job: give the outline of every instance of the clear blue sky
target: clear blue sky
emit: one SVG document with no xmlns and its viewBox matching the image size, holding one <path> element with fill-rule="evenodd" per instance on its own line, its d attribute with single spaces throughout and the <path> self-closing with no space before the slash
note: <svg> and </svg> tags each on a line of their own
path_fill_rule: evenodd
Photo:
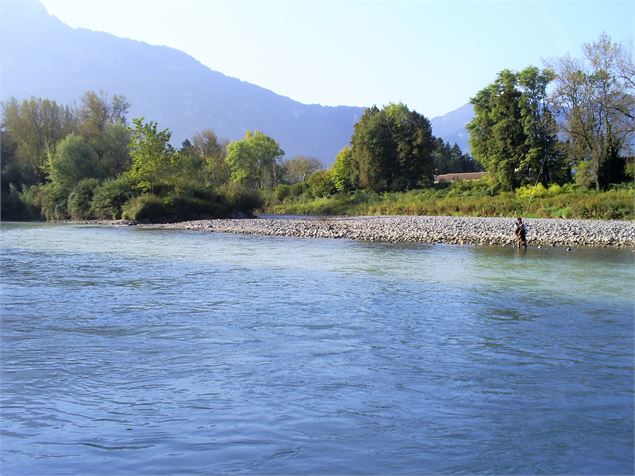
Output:
<svg viewBox="0 0 635 476">
<path fill-rule="evenodd" d="M 581 44 L 596 40 L 604 30 L 615 40 L 632 47 L 635 29 L 635 0 L 447 1 L 344 1 L 152 0 L 42 0 L 48 11 L 69 25 L 107 32 L 119 36 L 180 49 L 214 70 L 258 85 L 305 103 L 337 104 L 366 106 L 401 101 L 429 117 L 441 115 L 466 103 L 476 91 L 492 81 L 502 68 L 521 69 L 530 64 L 541 66 L 544 59 L 567 54 L 579 57 Z"/>
</svg>

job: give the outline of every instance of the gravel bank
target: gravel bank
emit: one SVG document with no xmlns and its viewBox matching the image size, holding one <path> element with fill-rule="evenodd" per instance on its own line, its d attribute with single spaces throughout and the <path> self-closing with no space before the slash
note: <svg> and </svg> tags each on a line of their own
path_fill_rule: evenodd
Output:
<svg viewBox="0 0 635 476">
<path fill-rule="evenodd" d="M 277 236 L 323 238 L 338 238 L 384 242 L 411 242 L 509 246 L 515 243 L 513 232 L 514 218 L 449 217 L 431 216 L 375 216 L 369 217 L 266 218 L 202 220 L 167 224 L 137 225 L 144 228 L 191 230 Z M 575 247 L 584 246 L 607 247 L 635 247 L 635 222 L 625 221 L 544 219 L 526 219 L 528 246 L 548 246 Z"/>
</svg>

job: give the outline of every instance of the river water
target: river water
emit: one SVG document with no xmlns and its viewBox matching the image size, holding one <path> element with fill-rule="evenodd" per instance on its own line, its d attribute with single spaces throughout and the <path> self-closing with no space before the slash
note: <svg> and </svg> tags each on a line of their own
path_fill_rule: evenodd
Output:
<svg viewBox="0 0 635 476">
<path fill-rule="evenodd" d="M 630 250 L 530 249 L 525 253 L 509 248 L 426 245 L 401 246 L 338 240 L 314 240 L 88 226 L 4 223 L 1 227 L 1 474 L 299 474 L 546 473 L 633 474 L 634 468 L 634 254 Z"/>
</svg>

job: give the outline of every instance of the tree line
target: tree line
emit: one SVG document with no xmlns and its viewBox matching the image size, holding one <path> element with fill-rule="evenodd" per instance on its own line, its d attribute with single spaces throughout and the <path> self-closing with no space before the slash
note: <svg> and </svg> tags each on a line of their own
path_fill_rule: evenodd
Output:
<svg viewBox="0 0 635 476">
<path fill-rule="evenodd" d="M 377 191 L 410 189 L 432 184 L 434 170 L 476 170 L 478 165 L 458 148 L 432 136 L 430 124 L 426 118 L 401 104 L 391 104 L 380 110 L 375 107 L 368 109 L 355 128 L 351 146 L 339 154 L 332 169 L 324 170 L 320 160 L 309 157 L 298 157 L 282 162 L 284 152 L 274 139 L 259 131 L 247 131 L 243 138 L 231 142 L 220 139 L 209 129 L 198 132 L 176 149 L 170 144 L 171 132 L 144 118 L 127 119 L 129 104 L 125 97 L 90 91 L 83 95 L 80 106 L 75 109 L 46 99 L 10 100 L 3 105 L 2 140 L 2 219 L 127 219 L 169 220 L 249 214 L 262 204 L 263 197 L 293 185 L 313 196 L 352 191 L 361 188 Z"/>
<path fill-rule="evenodd" d="M 359 190 L 376 193 L 405 191 L 433 186 L 434 174 L 486 170 L 493 190 L 512 190 L 522 186 L 561 184 L 574 181 L 578 187 L 604 189 L 629 177 L 628 163 L 635 125 L 634 69 L 632 59 L 626 49 L 603 34 L 596 42 L 584 46 L 584 58 L 575 59 L 568 56 L 553 60 L 543 69 L 531 66 L 519 72 L 505 70 L 471 99 L 476 114 L 468 126 L 473 157 L 433 135 L 429 119 L 401 103 L 367 108 L 355 128 L 349 145 L 342 149 L 329 169 L 324 170 L 320 161 L 307 156 L 282 161 L 284 154 L 276 140 L 259 131 L 247 131 L 242 139 L 229 142 L 219 138 L 211 129 L 199 131 L 176 148 L 171 145 L 171 132 L 144 118 L 127 119 L 130 105 L 125 97 L 90 91 L 84 94 L 78 107 L 65 106 L 46 99 L 10 100 L 2 104 L 1 151 L 1 219 L 127 219 L 169 220 L 249 214 L 261 205 L 264 197 L 279 201 L 354 193 Z"/>
<path fill-rule="evenodd" d="M 471 100 L 476 114 L 468 126 L 471 148 L 474 156 L 503 188 L 509 190 L 528 184 L 540 183 L 545 187 L 553 183 L 560 184 L 574 180 L 580 187 L 606 190 L 612 184 L 620 183 L 632 177 L 632 162 L 627 165 L 627 157 L 631 156 L 635 129 L 635 70 L 630 52 L 620 44 L 612 42 L 608 35 L 603 34 L 596 42 L 583 45 L 583 58 L 562 57 L 546 62 L 546 68 L 528 67 L 519 72 L 502 70 L 494 82 L 478 92 Z"/>
</svg>

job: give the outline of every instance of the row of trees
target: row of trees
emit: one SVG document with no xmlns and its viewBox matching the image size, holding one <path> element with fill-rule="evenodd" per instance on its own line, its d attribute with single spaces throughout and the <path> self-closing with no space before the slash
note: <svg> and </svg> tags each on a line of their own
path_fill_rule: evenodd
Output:
<svg viewBox="0 0 635 476">
<path fill-rule="evenodd" d="M 184 202 L 183 197 L 210 201 L 231 198 L 236 206 L 241 202 L 248 208 L 259 202 L 256 195 L 247 204 L 243 197 L 251 191 L 273 187 L 285 173 L 278 160 L 284 154 L 274 140 L 260 132 L 248 132 L 243 139 L 229 143 L 221 140 L 209 129 L 196 134 L 177 150 L 170 144 L 171 134 L 168 129 L 160 130 L 157 124 L 138 117 L 129 125 L 126 117 L 129 105 L 124 97 L 88 92 L 83 96 L 79 107 L 62 106 L 51 100 L 33 98 L 19 102 L 14 99 L 4 102 L 0 143 L 2 147 L 2 219 L 27 219 L 42 216 L 49 219 L 79 218 L 119 218 L 129 202 L 141 207 L 145 202 Z M 223 213 L 240 210 L 225 202 Z"/>
<path fill-rule="evenodd" d="M 626 177 L 626 157 L 631 154 L 632 138 L 635 131 L 635 71 L 629 51 L 603 34 L 596 42 L 583 45 L 583 59 L 575 59 L 568 56 L 550 61 L 545 70 L 529 67 L 519 72 L 503 70 L 493 83 L 480 91 L 471 99 L 475 112 L 475 117 L 468 126 L 472 151 L 476 160 L 481 163 L 504 188 L 513 189 L 524 184 L 540 182 L 545 185 L 570 181 L 574 173 L 577 184 L 587 188 L 593 186 L 599 189 L 607 189 L 610 184 L 624 181 Z"/>
<path fill-rule="evenodd" d="M 396 191 L 432 186 L 434 173 L 477 171 L 484 166 L 501 189 L 510 189 L 539 182 L 546 185 L 574 180 L 581 186 L 602 189 L 625 179 L 625 166 L 635 130 L 635 76 L 632 58 L 627 51 L 604 35 L 596 42 L 584 46 L 584 59 L 561 58 L 550 62 L 547 69 L 529 67 L 519 72 L 503 70 L 494 82 L 471 98 L 476 116 L 468 126 L 474 159 L 457 147 L 433 136 L 429 119 L 400 103 L 368 108 L 356 125 L 349 145 L 338 154 L 332 167 L 324 171 L 319 160 L 303 156 L 282 162 L 283 152 L 275 140 L 261 132 L 247 131 L 244 137 L 231 143 L 220 139 L 209 129 L 199 132 L 176 149 L 170 144 L 171 132 L 141 118 L 127 122 L 129 104 L 125 97 L 86 92 L 79 107 L 63 106 L 47 99 L 11 100 L 3 104 L 1 138 L 2 219 L 47 218 L 115 218 L 128 211 L 129 218 L 139 216 L 141 210 L 151 208 L 159 215 L 167 210 L 197 209 L 199 214 L 225 214 L 255 207 L 261 192 L 275 190 L 277 198 L 291 194 L 320 196 L 364 190 L 373 192 Z"/>
<path fill-rule="evenodd" d="M 468 155 L 463 153 L 456 144 L 451 146 L 441 139 L 433 136 L 429 120 L 417 112 L 409 110 L 406 105 L 400 103 L 388 105 L 380 109 L 375 106 L 367 109 L 355 127 L 350 146 L 341 150 L 330 169 L 316 172 L 307 178 L 307 186 L 310 196 L 324 196 L 361 190 L 376 192 L 408 190 L 432 185 L 435 173 L 456 172 L 466 172 L 480 170 L 480 166 Z"/>
<path fill-rule="evenodd" d="M 236 194 L 236 190 L 257 193 L 274 189 L 277 185 L 298 183 L 313 196 L 364 189 L 375 191 L 408 189 L 431 184 L 434 170 L 472 171 L 479 166 L 458 148 L 432 136 L 430 124 L 426 118 L 401 104 L 391 104 L 380 110 L 374 107 L 367 110 L 355 128 L 350 147 L 345 148 L 338 156 L 333 167 L 325 172 L 320 161 L 310 157 L 297 157 L 282 163 L 283 152 L 275 140 L 259 131 L 247 131 L 243 138 L 232 142 L 222 140 L 210 129 L 199 132 L 176 149 L 170 144 L 171 132 L 141 118 L 127 122 L 128 101 L 124 97 L 86 92 L 78 108 L 63 106 L 47 99 L 9 100 L 3 107 L 2 148 L 2 216 L 5 220 L 42 217 L 49 219 L 119 218 L 130 203 L 138 209 L 148 201 L 154 203 L 160 198 L 179 203 L 196 190 L 203 191 Z"/>
</svg>

